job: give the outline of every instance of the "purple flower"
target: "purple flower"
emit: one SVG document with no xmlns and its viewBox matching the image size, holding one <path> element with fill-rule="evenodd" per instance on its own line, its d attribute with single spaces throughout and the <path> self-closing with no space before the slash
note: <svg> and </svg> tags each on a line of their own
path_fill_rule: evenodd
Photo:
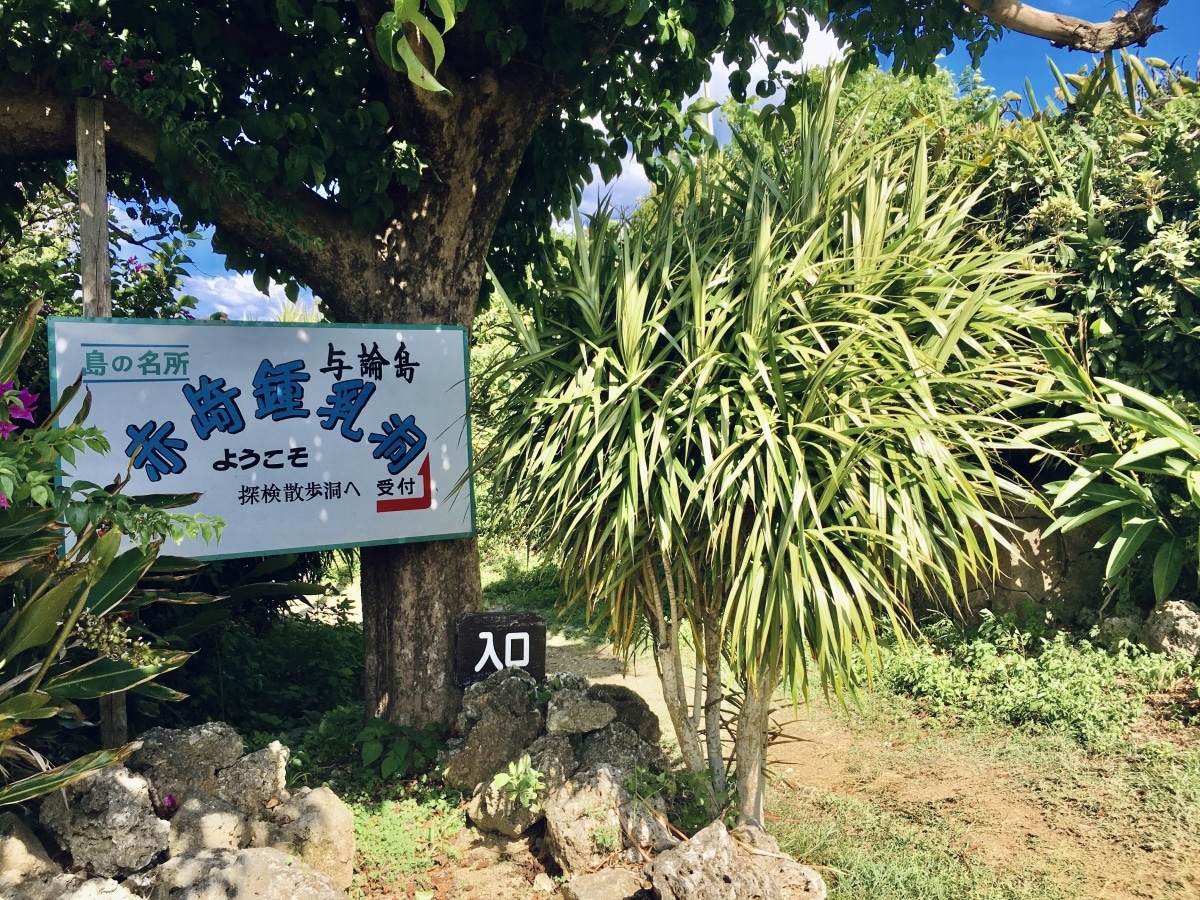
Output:
<svg viewBox="0 0 1200 900">
<path fill-rule="evenodd" d="M 28 389 L 23 388 L 18 396 L 18 400 L 28 409 L 32 411 L 35 407 L 40 394 L 31 393 Z"/>
<path fill-rule="evenodd" d="M 12 433 L 16 431 L 17 427 L 15 424 L 10 421 L 6 421 L 0 420 L 0 439 L 7 440 Z"/>
<path fill-rule="evenodd" d="M 7 393 L 12 390 L 13 390 L 15 385 L 12 381 L 8 381 L 4 382 L 0 382 L 0 396 Z"/>
<path fill-rule="evenodd" d="M 105 71 L 111 72 L 115 67 L 115 63 L 111 59 L 106 59 L 102 61 L 101 66 Z"/>
<path fill-rule="evenodd" d="M 10 508 L 10 503 L 6 495 L 0 492 L 0 508 Z"/>
<path fill-rule="evenodd" d="M 133 271 L 135 274 L 139 274 L 150 267 L 146 264 L 140 263 L 134 266 Z"/>
<path fill-rule="evenodd" d="M 164 810 L 171 810 L 175 808 L 177 804 L 177 798 L 172 794 L 167 794 L 162 799 L 161 804 Z"/>
<path fill-rule="evenodd" d="M 94 38 L 96 34 L 96 30 L 89 25 L 84 27 L 84 32 L 88 38 Z"/>
<path fill-rule="evenodd" d="M 190 321 L 194 321 L 195 319 L 194 315 L 187 309 L 184 309 L 179 312 L 180 317 Z"/>
<path fill-rule="evenodd" d="M 132 58 L 127 55 L 122 57 L 121 64 L 126 67 L 131 67 L 134 63 Z"/>
<path fill-rule="evenodd" d="M 143 75 L 143 80 L 149 83 L 155 82 L 155 77 L 152 72 L 148 72 Z"/>
</svg>

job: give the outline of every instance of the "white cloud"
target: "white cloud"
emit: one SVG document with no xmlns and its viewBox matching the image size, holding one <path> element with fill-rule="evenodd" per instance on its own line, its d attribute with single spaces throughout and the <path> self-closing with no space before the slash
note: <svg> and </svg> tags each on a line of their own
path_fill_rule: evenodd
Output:
<svg viewBox="0 0 1200 900">
<path fill-rule="evenodd" d="M 186 277 L 183 281 L 183 291 L 197 297 L 196 317 L 207 317 L 216 312 L 224 312 L 231 320 L 271 320 L 277 318 L 275 311 L 286 299 L 283 286 L 272 283 L 270 287 L 270 295 L 264 295 L 254 285 L 252 275 L 233 273 L 227 275 L 211 277 L 205 276 Z"/>
</svg>

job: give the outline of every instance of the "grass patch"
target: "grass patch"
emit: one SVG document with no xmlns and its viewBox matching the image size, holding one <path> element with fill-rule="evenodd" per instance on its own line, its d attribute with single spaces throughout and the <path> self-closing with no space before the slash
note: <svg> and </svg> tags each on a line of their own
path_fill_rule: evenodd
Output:
<svg viewBox="0 0 1200 900">
<path fill-rule="evenodd" d="M 556 564 L 536 558 L 523 561 L 513 556 L 507 556 L 490 565 L 486 574 L 483 590 L 484 606 L 489 609 L 527 610 L 539 613 L 545 618 L 549 631 L 560 631 L 571 637 L 592 636 L 593 627 L 589 625 L 583 603 L 566 608 L 566 599 L 562 592 L 559 569 Z"/>
<path fill-rule="evenodd" d="M 971 856 L 961 835 L 953 834 L 861 801 L 829 795 L 809 803 L 789 794 L 773 792 L 767 807 L 769 825 L 784 852 L 818 868 L 830 889 L 829 900 L 983 900 L 1018 900 L 1022 898 L 1043 898 L 1047 900 L 1068 896 L 1044 877 L 1032 872 L 999 872 Z"/>
</svg>

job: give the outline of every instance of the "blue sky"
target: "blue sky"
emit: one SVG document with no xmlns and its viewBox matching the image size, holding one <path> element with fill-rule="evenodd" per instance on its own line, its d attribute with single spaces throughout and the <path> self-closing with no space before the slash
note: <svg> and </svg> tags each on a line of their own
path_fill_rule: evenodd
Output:
<svg viewBox="0 0 1200 900">
<path fill-rule="evenodd" d="M 1049 56 L 1064 73 L 1071 73 L 1092 62 L 1091 55 L 1054 48 L 1046 41 L 1009 32 L 985 53 L 980 69 L 985 81 L 1000 95 L 1011 89 L 1023 95 L 1025 78 L 1030 80 L 1039 103 L 1044 106 L 1055 85 L 1046 60 Z M 283 289 L 274 286 L 270 298 L 255 289 L 250 276 L 225 270 L 222 257 L 214 254 L 206 240 L 192 251 L 192 276 L 185 280 L 185 291 L 199 298 L 198 315 L 206 316 L 220 309 L 234 319 L 274 318 L 272 311 L 283 302 Z M 1194 1 L 1174 0 L 1161 10 L 1158 20 L 1167 30 L 1151 38 L 1142 54 L 1163 58 L 1195 73 L 1200 55 L 1200 26 Z M 598 194 L 609 192 L 616 208 L 631 207 L 649 191 L 649 184 L 639 167 L 630 165 L 615 183 L 606 186 L 595 181 L 585 194 L 585 207 L 593 207 Z M 1039 5 L 1048 10 L 1095 20 L 1107 19 L 1119 6 L 1094 0 L 1050 0 Z M 806 54 L 809 65 L 825 62 L 836 49 L 831 35 L 814 39 Z M 945 59 L 942 65 L 957 76 L 970 64 L 967 52 L 958 48 Z M 728 95 L 727 73 L 717 69 L 710 85 L 710 96 L 719 101 Z"/>
</svg>

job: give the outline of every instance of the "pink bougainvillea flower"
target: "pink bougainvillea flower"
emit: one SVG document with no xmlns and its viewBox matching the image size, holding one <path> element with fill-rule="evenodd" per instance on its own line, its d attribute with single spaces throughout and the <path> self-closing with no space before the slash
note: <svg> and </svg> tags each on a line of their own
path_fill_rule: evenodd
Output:
<svg viewBox="0 0 1200 900">
<path fill-rule="evenodd" d="M 10 421 L 4 421 L 0 420 L 0 439 L 7 440 L 12 433 L 16 431 L 17 427 L 15 424 Z"/>
<path fill-rule="evenodd" d="M 0 396 L 14 389 L 14 382 L 10 381 L 0 382 Z"/>
<path fill-rule="evenodd" d="M 151 72 L 146 72 L 143 77 L 144 81 L 151 83 L 155 81 L 155 75 Z"/>
<path fill-rule="evenodd" d="M 106 59 L 102 61 L 101 66 L 105 71 L 111 71 L 115 68 L 115 64 L 111 59 Z"/>
<path fill-rule="evenodd" d="M 10 508 L 10 503 L 7 497 L 0 491 L 0 508 Z"/>
<path fill-rule="evenodd" d="M 134 63 L 133 59 L 127 55 L 122 57 L 121 64 L 127 67 L 132 66 Z"/>
</svg>

